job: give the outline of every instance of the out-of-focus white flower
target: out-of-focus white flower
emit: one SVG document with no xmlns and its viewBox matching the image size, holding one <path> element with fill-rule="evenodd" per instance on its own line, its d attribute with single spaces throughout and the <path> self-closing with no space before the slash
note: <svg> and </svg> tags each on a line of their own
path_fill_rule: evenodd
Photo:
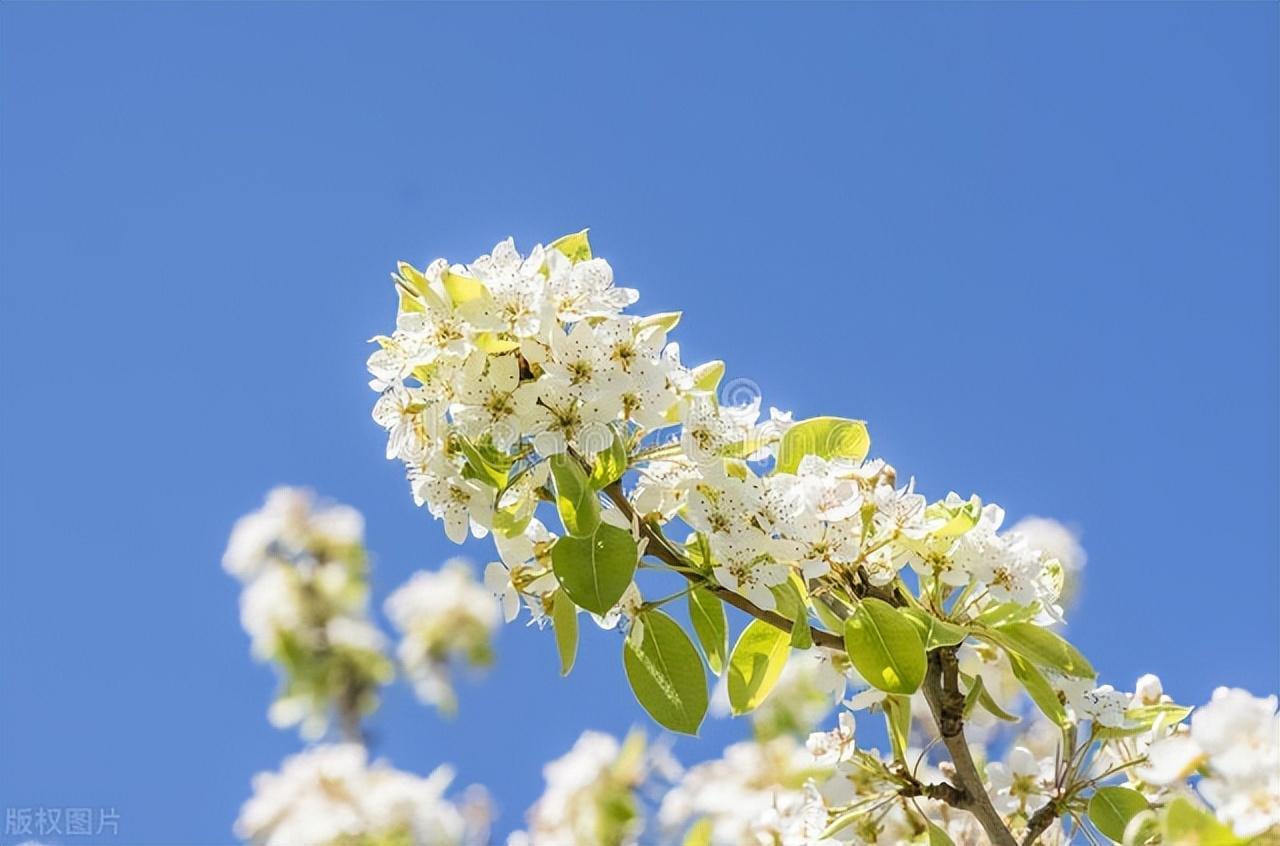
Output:
<svg viewBox="0 0 1280 846">
<path fill-rule="evenodd" d="M 499 613 L 489 592 L 475 581 L 469 565 L 461 559 L 451 559 L 437 572 L 418 572 L 387 598 L 385 612 L 402 635 L 397 654 L 420 699 L 449 713 L 456 709 L 456 699 L 450 680 L 449 663 L 460 660 L 476 668 L 488 666 L 492 660 L 491 637 L 499 622 Z"/>
<path fill-rule="evenodd" d="M 336 843 L 395 843 L 410 846 L 452 846 L 478 840 L 484 833 L 468 826 L 468 821 L 459 807 L 443 797 L 453 775 L 444 766 L 425 778 L 401 771 L 381 762 L 368 764 L 366 750 L 358 744 L 319 745 L 285 760 L 279 772 L 263 772 L 253 778 L 253 795 L 244 805 L 235 824 L 236 835 L 257 846 L 329 846 Z"/>
<path fill-rule="evenodd" d="M 1198 784 L 1200 793 L 1215 810 L 1219 820 L 1231 826 L 1240 837 L 1252 837 L 1280 824 L 1280 722 L 1276 696 L 1255 697 L 1242 689 L 1219 687 L 1210 702 L 1192 714 L 1189 730 L 1154 742 L 1149 748 L 1147 765 L 1138 771 L 1139 777 L 1150 783 L 1162 785 L 1176 784 L 1186 778 L 1198 767 L 1205 767 L 1208 773 Z"/>
<path fill-rule="evenodd" d="M 641 735 L 633 734 L 621 745 L 614 737 L 598 732 L 588 731 L 583 733 L 570 751 L 544 767 L 545 791 L 526 814 L 527 829 L 511 835 L 508 846 L 561 846 L 565 844 L 592 844 L 598 846 L 619 846 L 636 843 L 643 827 L 643 810 L 637 793 L 661 758 L 648 751 Z"/>
<path fill-rule="evenodd" d="M 277 664 L 284 682 L 278 698 L 268 715 L 276 726 L 300 724 L 305 737 L 316 738 L 326 730 L 330 710 L 341 711 L 348 730 L 359 714 L 376 704 L 376 687 L 391 677 L 391 667 L 385 656 L 385 638 L 368 617 L 366 606 L 368 592 L 366 555 L 363 545 L 363 520 L 359 512 L 347 506 L 317 501 L 309 491 L 281 487 L 270 492 L 262 509 L 240 519 L 233 528 L 223 566 L 245 584 L 240 603 L 242 624 L 250 635 L 254 657 Z"/>
<path fill-rule="evenodd" d="M 766 742 L 743 742 L 726 747 L 722 757 L 689 768 L 682 779 L 663 798 L 657 815 L 664 831 L 679 831 L 698 820 L 709 820 L 711 843 L 717 846 L 764 846 L 778 842 L 799 843 L 795 836 L 813 816 L 812 803 L 808 802 L 804 787 L 807 777 L 824 775 L 829 770 L 817 764 L 807 750 L 789 735 L 782 735 Z"/>
</svg>

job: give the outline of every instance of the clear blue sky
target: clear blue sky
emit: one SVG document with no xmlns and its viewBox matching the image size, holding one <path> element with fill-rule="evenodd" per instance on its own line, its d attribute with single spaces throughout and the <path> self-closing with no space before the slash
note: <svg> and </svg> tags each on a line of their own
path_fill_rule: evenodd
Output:
<svg viewBox="0 0 1280 846">
<path fill-rule="evenodd" d="M 0 10 L 0 770 L 0 806 L 115 806 L 123 842 L 224 843 L 252 776 L 300 746 L 264 719 L 274 679 L 251 659 L 236 615 L 237 586 L 218 566 L 229 525 L 276 483 L 308 484 L 367 513 L 379 595 L 453 552 L 439 527 L 414 507 L 369 415 L 365 339 L 388 327 L 394 302 L 386 275 L 396 259 L 472 258 L 510 233 L 524 246 L 584 227 L 648 310 L 685 309 L 680 335 L 691 359 L 718 357 L 762 386 L 767 404 L 869 419 L 875 448 L 932 495 L 977 491 L 1020 515 L 1051 514 L 1082 527 L 1090 558 L 1085 593 L 1070 630 L 1108 680 L 1123 686 L 1150 669 L 1182 700 L 1202 702 L 1218 683 L 1278 690 L 1278 320 L 1276 4 L 668 5 L 5 4 Z M 572 678 L 558 679 L 551 637 L 515 626 L 501 632 L 496 672 L 461 689 L 461 717 L 449 725 L 395 688 L 373 727 L 398 765 L 423 770 L 443 760 L 495 792 L 505 833 L 541 788 L 540 767 L 588 727 L 620 732 L 644 718 L 625 687 L 616 634 L 591 633 Z M 676 749 L 687 760 L 708 756 L 745 727 L 718 721 Z"/>
</svg>

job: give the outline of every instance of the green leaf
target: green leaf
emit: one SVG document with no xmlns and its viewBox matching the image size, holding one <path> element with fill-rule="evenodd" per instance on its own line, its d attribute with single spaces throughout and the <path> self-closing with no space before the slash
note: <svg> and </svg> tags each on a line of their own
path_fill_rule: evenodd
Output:
<svg viewBox="0 0 1280 846">
<path fill-rule="evenodd" d="M 708 700 L 706 679 L 699 656 L 689 638 L 675 621 L 660 611 L 652 610 L 640 614 L 636 621 L 641 627 L 640 637 L 630 636 L 626 638 L 623 657 L 626 674 L 637 700 L 656 722 L 670 730 L 695 735 L 705 714 Z"/>
<path fill-rule="evenodd" d="M 813 644 L 811 628 L 806 614 L 802 613 L 797 615 L 793 621 L 790 637 L 790 644 L 794 649 L 805 650 L 812 648 Z"/>
<path fill-rule="evenodd" d="M 742 632 L 729 659 L 728 691 L 732 712 L 736 715 L 748 713 L 760 705 L 768 696 L 785 666 L 790 651 L 788 634 L 761 620 L 753 620 Z"/>
<path fill-rule="evenodd" d="M 906 752 L 908 748 L 911 719 L 911 698 L 907 696 L 894 694 L 886 697 L 883 703 L 888 731 L 895 761 L 905 763 Z"/>
<path fill-rule="evenodd" d="M 832 631 L 843 631 L 844 620 L 838 616 L 834 612 L 824 599 L 817 597 L 812 597 L 813 608 L 818 618 L 825 627 Z"/>
<path fill-rule="evenodd" d="M 560 660 L 560 671 L 562 676 L 567 676 L 575 663 L 578 641 L 577 607 L 562 588 L 554 593 L 552 603 L 552 620 L 557 648 Z"/>
<path fill-rule="evenodd" d="M 507 486 L 509 477 L 510 459 L 488 444 L 477 444 L 464 437 L 459 436 L 456 442 L 466 458 L 466 465 L 463 476 L 481 481 L 500 491 Z"/>
<path fill-rule="evenodd" d="M 609 448 L 597 454 L 590 478 L 591 485 L 597 490 L 601 490 L 620 478 L 628 467 L 628 457 L 625 445 L 620 435 L 615 430 L 613 440 Z"/>
<path fill-rule="evenodd" d="M 1103 835 L 1115 842 L 1123 843 L 1126 826 L 1134 816 L 1148 808 L 1148 803 L 1141 793 L 1133 789 L 1116 786 L 1098 788 L 1088 802 L 1088 815 L 1090 820 Z"/>
<path fill-rule="evenodd" d="M 725 363 L 720 360 L 714 360 L 697 366 L 691 370 L 695 390 L 714 393 L 725 372 Z"/>
<path fill-rule="evenodd" d="M 1007 602 L 991 606 L 975 617 L 973 622 L 983 625 L 995 627 L 1015 622 L 1026 622 L 1037 616 L 1040 610 L 1039 602 L 1026 606 L 1011 602 Z"/>
<path fill-rule="evenodd" d="M 1037 668 L 1029 661 L 1014 653 L 1008 653 L 1013 673 L 1023 686 L 1034 703 L 1051 721 L 1061 726 L 1067 726 L 1069 722 L 1064 708 L 1056 692 Z"/>
<path fill-rule="evenodd" d="M 706 657 L 708 666 L 715 675 L 719 676 L 723 670 L 727 652 L 727 622 L 723 603 L 707 588 L 696 588 L 688 594 L 688 609 L 693 628 Z"/>
<path fill-rule="evenodd" d="M 637 325 L 637 335 L 642 336 L 648 330 L 659 329 L 665 332 L 671 332 L 679 324 L 683 312 L 675 311 L 654 314 L 641 319 Z"/>
<path fill-rule="evenodd" d="M 690 373 L 695 390 L 712 394 L 714 399 L 714 394 L 725 371 L 724 361 L 714 360 L 693 368 Z M 667 410 L 665 417 L 666 421 L 670 423 L 678 422 L 680 418 L 680 404 L 677 403 Z"/>
<path fill-rule="evenodd" d="M 860 463 L 865 457 L 871 444 L 865 421 L 828 417 L 818 417 L 799 422 L 787 429 L 780 442 L 775 472 L 794 473 L 798 468 L 802 458 L 807 455 L 816 455 L 824 459 L 841 458 Z"/>
<path fill-rule="evenodd" d="M 1164 724 L 1172 726 L 1183 721 L 1192 712 L 1191 708 L 1170 703 L 1130 708 L 1125 711 L 1126 721 L 1132 724 L 1121 728 L 1117 728 L 1094 725 L 1095 736 L 1099 739 L 1110 739 L 1134 736 L 1150 731 L 1158 719 L 1164 717 Z"/>
<path fill-rule="evenodd" d="M 812 647 L 813 643 L 808 617 L 807 588 L 798 574 L 792 572 L 786 582 L 769 588 L 775 597 L 777 612 L 792 621 L 790 636 L 790 643 L 793 648 L 804 650 Z"/>
<path fill-rule="evenodd" d="M 965 700 L 963 713 L 966 718 L 977 704 L 981 704 L 986 711 L 998 719 L 1012 723 L 1021 722 L 1018 717 L 1002 709 L 986 689 L 982 676 L 970 676 L 964 673 L 960 673 L 960 677 L 969 687 Z"/>
<path fill-rule="evenodd" d="M 577 605 L 599 615 L 606 614 L 618 601 L 631 583 L 638 560 L 637 546 L 630 532 L 601 522 L 590 537 L 580 538 L 567 535 L 559 538 L 552 547 L 551 553 L 553 570 L 562 587 Z"/>
<path fill-rule="evenodd" d="M 1002 646 L 1042 666 L 1066 675 L 1082 678 L 1096 678 L 1097 672 L 1077 649 L 1060 636 L 1046 629 L 1029 622 L 1013 622 L 991 629 L 992 639 Z"/>
<path fill-rule="evenodd" d="M 567 533 L 576 537 L 586 537 L 592 535 L 600 524 L 600 506 L 594 488 L 578 460 L 569 454 L 561 453 L 551 456 L 548 461 L 554 481 L 557 508 Z"/>
<path fill-rule="evenodd" d="M 1164 842 L 1181 846 L 1233 846 L 1244 843 L 1246 839 L 1236 836 L 1230 828 L 1220 822 L 1211 814 L 1195 805 L 1185 797 L 1178 797 L 1166 806 L 1163 819 Z"/>
<path fill-rule="evenodd" d="M 550 246 L 565 255 L 573 263 L 589 260 L 593 257 L 588 238 L 588 229 L 584 229 L 576 233 L 566 235 L 553 241 Z"/>
<path fill-rule="evenodd" d="M 933 822 L 928 822 L 928 840 L 929 846 L 954 846 L 954 842 L 950 837 L 948 833 Z"/>
<path fill-rule="evenodd" d="M 868 683 L 889 693 L 910 694 L 918 689 L 925 676 L 927 662 L 923 642 L 914 624 L 887 603 L 874 598 L 863 598 L 843 627 L 846 650 L 854 666 Z"/>
<path fill-rule="evenodd" d="M 966 628 L 941 620 L 924 610 L 915 608 L 904 608 L 901 612 L 909 621 L 915 624 L 925 644 L 926 652 L 940 647 L 958 645 L 966 639 L 968 632 Z"/>
<path fill-rule="evenodd" d="M 487 290 L 479 280 L 446 270 L 443 275 L 443 283 L 447 294 L 455 306 L 488 296 Z"/>
</svg>

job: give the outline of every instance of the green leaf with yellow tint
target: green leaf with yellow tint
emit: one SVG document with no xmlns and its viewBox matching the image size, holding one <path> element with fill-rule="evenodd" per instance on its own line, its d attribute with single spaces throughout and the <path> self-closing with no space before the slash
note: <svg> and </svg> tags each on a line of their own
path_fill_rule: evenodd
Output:
<svg viewBox="0 0 1280 846">
<path fill-rule="evenodd" d="M 708 589 L 699 587 L 690 591 L 687 598 L 689 615 L 694 631 L 706 657 L 707 663 L 713 674 L 719 676 L 723 670 L 727 652 L 727 621 L 723 603 Z"/>
<path fill-rule="evenodd" d="M 701 661 L 691 641 L 676 622 L 660 611 L 652 610 L 640 614 L 635 624 L 640 626 L 640 636 L 628 635 L 624 645 L 624 668 L 632 689 L 638 701 L 654 720 L 670 730 L 695 735 L 706 712 L 708 698 L 706 680 Z"/>
<path fill-rule="evenodd" d="M 561 453 L 551 456 L 548 460 L 554 483 L 557 509 L 567 533 L 576 537 L 586 537 L 592 535 L 600 524 L 600 507 L 596 490 L 579 461 L 571 455 Z"/>
<path fill-rule="evenodd" d="M 790 650 L 790 635 L 761 620 L 753 620 L 742 632 L 729 659 L 728 692 L 732 711 L 736 715 L 748 713 L 760 705 L 768 696 L 785 666 Z"/>
<path fill-rule="evenodd" d="M 881 600 L 869 597 L 861 600 L 849 619 L 845 621 L 844 636 L 846 650 L 857 671 L 872 686 L 889 693 L 909 695 L 918 689 L 925 676 L 927 661 L 923 641 L 915 625 L 896 609 Z"/>
<path fill-rule="evenodd" d="M 1150 807 L 1147 801 L 1139 791 L 1128 788 L 1116 786 L 1098 788 L 1088 802 L 1088 815 L 1090 820 L 1099 831 L 1108 838 L 1117 843 L 1123 842 L 1126 828 L 1132 818 Z"/>
<path fill-rule="evenodd" d="M 564 236 L 553 241 L 550 246 L 563 254 L 573 263 L 589 260 L 593 257 L 588 237 L 588 229 L 584 229 L 579 232 Z"/>
<path fill-rule="evenodd" d="M 562 588 L 553 593 L 552 604 L 552 620 L 562 676 L 568 675 L 575 663 L 578 641 L 577 607 Z"/>
<path fill-rule="evenodd" d="M 582 538 L 566 535 L 556 540 L 551 550 L 552 568 L 562 587 L 577 605 L 596 614 L 604 615 L 617 603 L 631 583 L 638 560 L 637 546 L 630 532 L 601 522 L 591 536 Z"/>
<path fill-rule="evenodd" d="M 830 417 L 818 417 L 799 422 L 787 429 L 780 442 L 775 472 L 794 473 L 805 456 L 814 455 L 826 459 L 840 458 L 859 463 L 865 458 L 870 446 L 870 438 L 864 421 Z"/>
</svg>

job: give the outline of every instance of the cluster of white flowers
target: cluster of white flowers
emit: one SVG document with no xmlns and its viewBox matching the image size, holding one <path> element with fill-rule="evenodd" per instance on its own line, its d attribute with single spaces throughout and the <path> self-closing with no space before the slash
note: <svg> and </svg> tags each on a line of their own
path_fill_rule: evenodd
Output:
<svg viewBox="0 0 1280 846">
<path fill-rule="evenodd" d="M 828 823 L 826 810 L 816 798 L 809 780 L 823 776 L 829 767 L 815 764 L 813 757 L 791 736 L 784 734 L 767 741 L 748 741 L 727 746 L 721 758 L 689 767 L 681 780 L 662 798 L 657 817 L 666 832 L 700 829 L 703 833 L 702 842 L 719 846 L 767 846 L 812 843 Z"/>
<path fill-rule="evenodd" d="M 621 311 L 638 299 L 633 289 L 615 287 L 609 263 L 592 256 L 584 232 L 521 256 L 509 239 L 466 266 L 438 259 L 421 271 L 403 262 L 393 277 L 401 298 L 396 327 L 367 361 L 378 398 L 373 416 L 388 432 L 387 455 L 405 462 L 415 499 L 439 519 L 454 542 L 495 532 L 507 579 L 486 576 L 513 616 L 522 593 L 536 613 L 557 583 L 546 558 L 557 536 L 532 516 L 547 475 L 543 458 L 569 450 L 587 460 L 621 441 L 636 477 L 626 496 L 635 514 L 665 522 L 678 518 L 709 542 L 715 579 L 763 609 L 776 608 L 775 592 L 793 573 L 809 581 L 861 568 L 873 585 L 886 585 L 906 565 L 949 586 L 972 586 L 972 611 L 999 602 L 1036 603 L 1044 615 L 1058 616 L 1064 567 L 1018 533 L 1000 533 L 1003 510 L 953 495 L 931 506 L 881 460 L 866 461 L 857 442 L 827 459 L 808 453 L 782 467 L 778 462 L 788 431 L 801 441 L 843 441 L 862 426 L 807 429 L 776 409 L 761 423 L 758 395 L 738 404 L 720 403 L 715 393 L 724 366 L 717 362 L 690 370 L 681 364 L 678 346 L 666 337 L 680 315 L 628 316 Z M 665 442 L 654 433 L 678 426 Z"/>
<path fill-rule="evenodd" d="M 450 664 L 459 661 L 477 668 L 487 667 L 493 660 L 491 637 L 499 622 L 498 610 L 489 592 L 475 581 L 469 565 L 463 559 L 451 559 L 438 571 L 417 573 L 387 598 L 385 605 L 386 614 L 402 635 L 396 653 L 420 700 L 451 714 L 456 708 L 456 697 L 450 681 Z"/>
<path fill-rule="evenodd" d="M 1156 785 L 1179 784 L 1199 768 L 1206 773 L 1197 784 L 1199 792 L 1215 810 L 1218 818 L 1242 837 L 1251 837 L 1280 826 L 1280 716 L 1277 712 L 1277 696 L 1256 697 L 1241 689 L 1220 687 L 1214 693 L 1210 702 L 1193 713 L 1188 727 L 1152 743 L 1147 750 L 1148 764 L 1137 773 L 1144 780 Z"/>
<path fill-rule="evenodd" d="M 698 825 L 700 843 L 905 842 L 936 826 L 962 845 L 1025 831 L 1042 844 L 1064 842 L 1079 832 L 1078 789 L 1133 775 L 1137 762 L 1181 756 L 1210 768 L 1199 789 L 1237 830 L 1266 830 L 1275 820 L 1276 769 L 1243 769 L 1209 728 L 1184 736 L 1176 728 L 1190 710 L 1172 704 L 1154 677 L 1140 678 L 1133 694 L 1101 684 L 1087 659 L 1057 632 L 1085 557 L 1074 534 L 1055 521 L 1030 517 L 1007 529 L 1002 507 L 953 493 L 932 503 L 885 461 L 868 457 L 870 440 L 863 422 L 823 416 L 799 421 L 774 408 L 765 419 L 755 390 L 719 390 L 722 362 L 686 368 L 670 335 L 681 315 L 629 316 L 637 292 L 614 286 L 611 267 L 592 253 L 584 231 L 520 255 L 510 239 L 470 264 L 399 265 L 397 326 L 368 360 L 376 421 L 387 430 L 387 456 L 404 462 L 415 500 L 443 523 L 453 542 L 492 534 L 498 553 L 484 580 L 510 622 L 527 606 L 534 622 L 555 624 L 563 668 L 571 667 L 580 607 L 606 629 L 627 621 L 627 676 L 644 708 L 666 727 L 692 733 L 706 710 L 705 678 L 683 671 L 699 655 L 679 625 L 658 608 L 688 593 L 693 627 L 710 669 L 729 678 L 726 692 L 736 713 L 757 709 L 757 741 L 730 748 L 724 760 L 694 767 L 667 797 L 659 814 L 667 828 Z M 549 788 L 517 842 L 631 842 L 642 824 L 633 795 L 642 770 L 613 739 L 591 734 L 547 771 Z M 892 757 L 856 748 L 852 710 L 879 709 L 889 719 Z M 691 581 L 689 590 L 646 603 L 633 577 L 641 558 Z M 813 736 L 806 768 L 790 766 L 800 747 L 793 738 L 844 696 L 846 681 L 867 686 L 848 701 L 835 730 Z M 934 769 L 929 754 L 947 724 L 967 728 L 984 767 L 956 755 Z M 758 619 L 728 657 L 724 609 L 706 610 L 703 602 L 732 604 Z M 1032 720 L 990 760 L 983 745 L 1021 717 Z M 563 533 L 538 520 L 540 502 L 555 501 Z M 962 783 L 974 814 L 958 813 L 944 801 Z M 1267 710 L 1271 735 L 1251 729 L 1246 743 L 1275 742 L 1274 699 Z M 933 740 L 920 749 L 907 749 L 915 732 Z M 783 669 L 794 651 L 816 659 Z"/>
<path fill-rule="evenodd" d="M 569 752 L 544 766 L 545 791 L 527 813 L 527 829 L 512 833 L 507 846 L 560 846 L 579 843 L 597 846 L 623 846 L 636 843 L 644 826 L 643 808 L 637 792 L 654 776 L 670 777 L 678 768 L 663 750 L 648 747 L 642 734 L 634 733 L 621 743 L 611 735 L 586 730 Z"/>
<path fill-rule="evenodd" d="M 381 844 L 402 844 L 406 846 L 454 846 L 458 844 L 483 842 L 484 830 L 475 826 L 481 816 L 444 798 L 453 776 L 449 768 L 441 767 L 425 778 L 395 769 L 383 762 L 368 763 L 365 747 L 352 743 L 320 745 L 286 759 L 280 771 L 259 773 L 253 780 L 253 795 L 244 805 L 235 824 L 236 835 L 257 846 L 377 846 Z"/>
<path fill-rule="evenodd" d="M 364 523 L 359 511 L 343 505 L 318 502 L 308 490 L 281 487 L 270 492 L 263 507 L 236 522 L 223 561 L 225 569 L 245 584 L 241 599 L 241 621 L 251 637 L 253 654 L 261 660 L 276 662 L 284 673 L 283 689 L 269 712 L 273 723 L 281 727 L 300 723 L 306 737 L 319 737 L 327 727 L 331 708 L 356 712 L 374 707 L 376 686 L 390 679 L 391 667 L 384 654 L 385 638 L 367 616 L 367 566 L 363 540 Z"/>
</svg>

